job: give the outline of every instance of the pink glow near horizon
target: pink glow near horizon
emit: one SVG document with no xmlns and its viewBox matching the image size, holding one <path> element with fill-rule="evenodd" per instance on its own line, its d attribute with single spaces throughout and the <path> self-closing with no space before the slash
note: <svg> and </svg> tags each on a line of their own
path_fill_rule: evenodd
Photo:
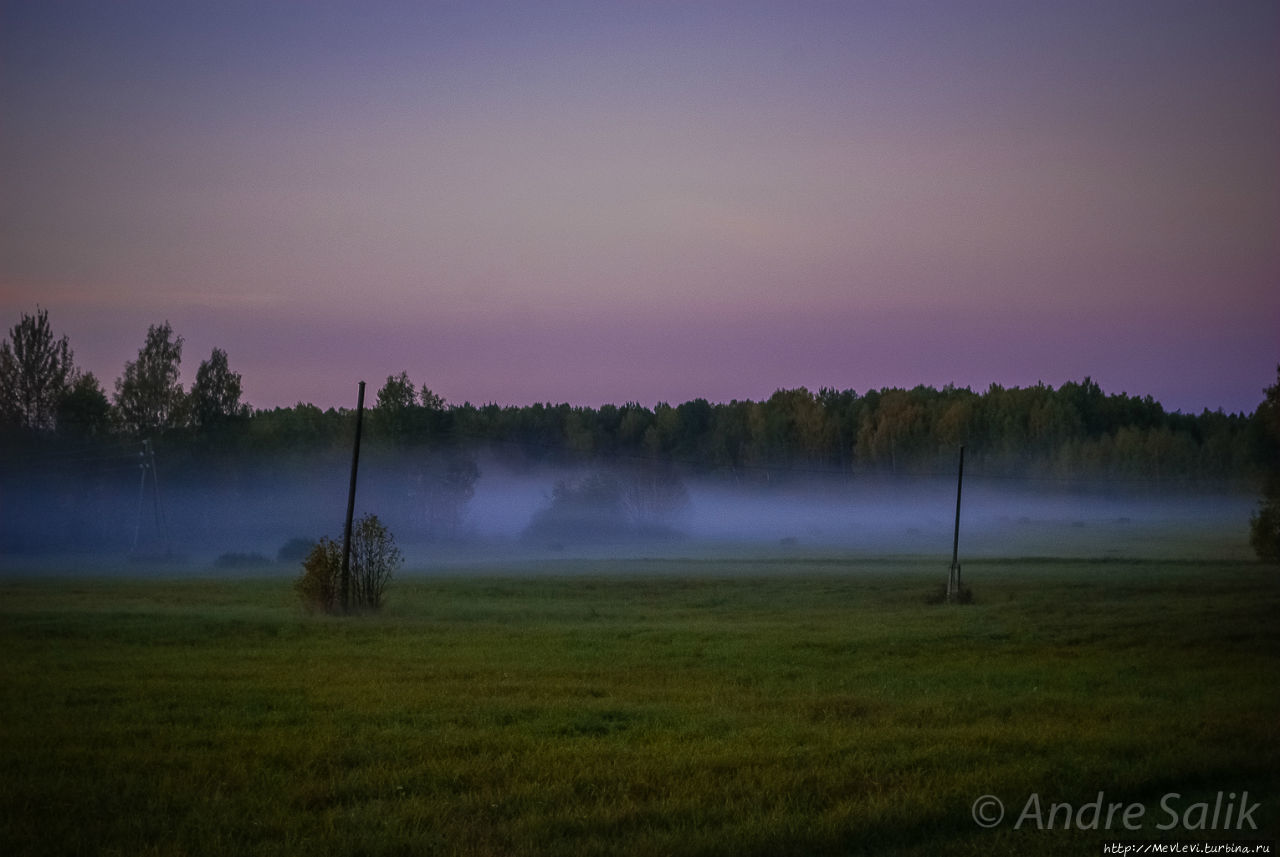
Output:
<svg viewBox="0 0 1280 857">
<path fill-rule="evenodd" d="M 1109 391 L 1155 396 L 1171 409 L 1253 410 L 1280 359 L 1280 13 L 1271 3 L 1045 4 L 972 3 L 841 7 L 474 4 L 466 7 L 331 4 L 313 14 L 168 7 L 148 16 L 86 4 L 74 11 L 10 10 L 0 32 L 0 108 L 13 120 L 0 125 L 0 322 L 6 328 L 39 303 L 108 390 L 151 324 L 168 318 L 187 340 L 185 380 L 214 346 L 226 348 L 253 405 L 346 404 L 358 377 L 375 384 L 402 370 L 454 401 L 610 403 L 764 398 L 775 388 L 1058 383 L 1091 375 Z"/>
</svg>

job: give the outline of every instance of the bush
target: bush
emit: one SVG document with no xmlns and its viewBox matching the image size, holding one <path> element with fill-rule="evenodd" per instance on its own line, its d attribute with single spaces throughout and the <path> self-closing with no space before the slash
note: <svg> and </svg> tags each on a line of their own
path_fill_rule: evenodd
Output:
<svg viewBox="0 0 1280 857">
<path fill-rule="evenodd" d="M 651 468 L 637 468 L 616 472 L 593 472 L 576 481 L 560 481 L 555 485 L 550 504 L 536 513 L 523 533 L 526 539 L 546 539 L 556 543 L 568 541 L 606 542 L 627 539 L 658 539 L 679 537 L 679 532 L 674 525 L 689 503 L 687 490 L 674 471 Z"/>
<path fill-rule="evenodd" d="M 385 590 L 394 572 L 402 564 L 402 556 L 391 533 L 374 515 L 365 515 L 354 524 L 351 539 L 349 613 L 376 610 L 381 607 Z M 303 562 L 303 574 L 295 583 L 295 588 L 308 610 L 335 614 L 342 613 L 341 573 L 342 559 L 342 544 L 323 536 Z"/>
<path fill-rule="evenodd" d="M 373 515 L 366 515 L 356 522 L 352 532 L 350 572 L 350 605 L 352 610 L 375 610 L 381 607 L 384 592 L 394 572 L 402 563 L 402 554 L 396 546 L 393 534 Z"/>
<path fill-rule="evenodd" d="M 560 540 L 610 541 L 628 536 L 630 532 L 623 503 L 623 487 L 618 479 L 606 473 L 593 473 L 575 482 L 564 480 L 558 481 L 553 490 L 550 504 L 536 513 L 524 532 L 524 538 Z"/>
<path fill-rule="evenodd" d="M 341 613 L 340 580 L 342 553 L 342 546 L 327 537 L 322 537 L 303 561 L 303 574 L 295 583 L 295 588 L 307 609 L 314 612 Z"/>
</svg>

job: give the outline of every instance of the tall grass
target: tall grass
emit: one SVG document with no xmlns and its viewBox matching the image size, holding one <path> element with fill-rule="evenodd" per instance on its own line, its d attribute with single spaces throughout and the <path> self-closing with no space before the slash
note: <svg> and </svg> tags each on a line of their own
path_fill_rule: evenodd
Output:
<svg viewBox="0 0 1280 857">
<path fill-rule="evenodd" d="M 1255 564 L 1008 561 L 965 566 L 979 603 L 958 608 L 925 603 L 942 571 L 912 563 L 616 563 L 566 567 L 564 576 L 401 579 L 381 615 L 344 619 L 302 614 L 287 581 L 7 581 L 0 595 L 0 854 L 898 854 L 1091 853 L 1122 832 L 1011 830 L 1013 816 L 1032 792 L 1049 801 L 1136 800 L 1157 811 L 1161 795 L 1250 791 L 1266 836 L 1274 837 L 1280 788 L 1279 582 L 1272 571 Z M 993 831 L 973 824 L 969 805 L 984 793 L 1004 798 L 1011 818 Z M 1174 838 L 1149 826 L 1137 838 Z"/>
</svg>

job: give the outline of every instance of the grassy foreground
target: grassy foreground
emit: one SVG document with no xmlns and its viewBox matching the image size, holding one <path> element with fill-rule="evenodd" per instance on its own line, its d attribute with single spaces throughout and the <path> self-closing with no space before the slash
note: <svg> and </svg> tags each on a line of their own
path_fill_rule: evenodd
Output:
<svg viewBox="0 0 1280 857">
<path fill-rule="evenodd" d="M 0 581 L 0 854 L 458 854 L 1100 854 L 1104 840 L 1275 839 L 1280 806 L 1280 574 L 1252 563 L 1010 561 L 966 565 L 978 603 L 957 608 L 924 603 L 947 572 L 933 562 L 616 563 L 567 567 L 564 575 L 400 579 L 383 614 L 343 620 L 303 615 L 286 580 Z M 1102 793 L 1110 801 L 1145 807 L 1141 830 L 1103 830 L 1012 828 L 1030 796 L 1081 806 Z M 1178 809 L 1247 789 L 1259 831 L 1197 831 L 1195 810 L 1168 831 L 1162 797 Z M 994 829 L 982 829 L 970 815 L 974 800 L 989 793 L 1004 801 L 1007 816 Z"/>
</svg>

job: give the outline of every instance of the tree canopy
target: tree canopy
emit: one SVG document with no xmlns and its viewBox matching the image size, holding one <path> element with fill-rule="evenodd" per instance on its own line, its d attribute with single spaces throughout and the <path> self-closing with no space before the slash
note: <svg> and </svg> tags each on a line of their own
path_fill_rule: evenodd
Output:
<svg viewBox="0 0 1280 857">
<path fill-rule="evenodd" d="M 1280 371 L 1255 414 L 1168 412 L 1153 398 L 1107 393 L 1090 378 L 1054 386 L 968 388 L 780 389 L 761 401 L 605 404 L 597 408 L 547 403 L 524 406 L 449 404 L 402 372 L 386 377 L 365 427 L 366 464 L 381 478 L 371 480 L 363 496 L 387 509 L 396 528 L 444 542 L 464 536 L 466 511 L 485 467 L 535 473 L 545 465 L 567 465 L 571 474 L 596 473 L 595 481 L 569 477 L 529 533 L 555 541 L 554 531 L 568 520 L 605 518 L 616 533 L 667 533 L 687 498 L 681 485 L 690 475 L 725 482 L 786 485 L 791 479 L 911 479 L 940 475 L 953 478 L 958 445 L 966 446 L 966 476 L 1056 482 L 1062 487 L 1109 485 L 1143 488 L 1265 491 L 1251 530 L 1260 557 L 1280 557 Z M 155 452 L 167 473 L 197 479 L 205 497 L 228 497 L 227 514 L 276 518 L 276 508 L 248 509 L 244 497 L 273 497 L 274 486 L 344 484 L 355 425 L 355 411 L 308 404 L 253 410 L 242 402 L 242 380 L 220 347 L 200 364 L 189 392 L 179 382 L 183 340 L 168 323 L 151 326 L 137 359 L 126 364 L 110 400 L 95 376 L 74 369 L 69 341 L 54 336 L 45 312 L 23 317 L 0 348 L 3 417 L 0 421 L 0 495 L 34 489 L 44 504 L 12 504 L 0 533 L 0 550 L 21 550 L 52 542 L 118 543 L 124 533 L 137 532 L 137 500 L 119 501 L 137 486 L 138 463 Z M 214 525 L 198 514 L 189 514 L 184 525 L 194 533 Z"/>
<path fill-rule="evenodd" d="M 214 348 L 210 358 L 200 364 L 190 394 L 190 414 L 193 425 L 197 428 L 206 430 L 222 426 L 231 420 L 249 417 L 249 407 L 241 403 L 241 375 L 229 369 L 227 353 L 223 349 Z"/>
<path fill-rule="evenodd" d="M 388 376 L 378 392 L 367 430 L 371 453 L 440 452 L 483 448 L 509 463 L 558 462 L 584 463 L 607 458 L 661 463 L 687 473 L 721 474 L 734 479 L 775 479 L 788 472 L 875 473 L 908 476 L 950 472 L 958 445 L 965 444 L 974 473 L 1060 479 L 1106 478 L 1171 483 L 1213 480 L 1259 481 L 1274 459 L 1272 391 L 1255 414 L 1171 413 L 1150 397 L 1106 393 L 1090 377 L 1053 386 L 1007 387 L 995 384 L 981 392 L 950 386 L 856 390 L 781 388 L 764 400 L 713 403 L 701 398 L 674 405 L 607 404 L 597 408 L 545 403 L 522 406 L 449 404 L 404 372 Z M 347 446 L 353 425 L 353 412 L 308 404 L 254 411 L 242 402 L 242 380 L 220 347 L 200 364 L 189 393 L 179 383 L 183 341 L 168 322 L 150 327 L 136 360 L 126 363 L 110 402 L 93 376 L 75 371 L 67 337 L 54 338 L 45 310 L 23 316 L 0 348 L 4 432 L 39 430 L 56 443 L 66 439 L 164 437 L 172 448 L 214 449 L 195 441 L 217 435 L 219 452 L 271 454 L 276 467 Z M 433 462 L 426 470 L 446 472 L 449 467 Z"/>
<path fill-rule="evenodd" d="M 182 337 L 174 335 L 171 325 L 167 321 L 160 325 L 151 325 L 137 359 L 126 363 L 122 377 L 116 381 L 115 406 L 121 427 L 126 433 L 139 436 L 167 431 L 179 427 L 185 418 L 185 396 L 179 380 L 183 341 Z"/>
<path fill-rule="evenodd" d="M 1250 538 L 1251 544 L 1260 559 L 1280 563 L 1280 365 L 1277 365 L 1277 382 L 1265 390 L 1265 397 L 1256 414 L 1259 428 L 1258 441 L 1265 468 L 1263 494 L 1258 510 L 1251 519 Z"/>
<path fill-rule="evenodd" d="M 59 404 L 71 387 L 76 378 L 68 337 L 55 338 L 45 310 L 37 308 L 35 315 L 23 314 L 18 323 L 10 329 L 8 338 L 0 344 L 0 416 L 6 422 L 28 430 L 50 431 L 56 428 Z"/>
</svg>

